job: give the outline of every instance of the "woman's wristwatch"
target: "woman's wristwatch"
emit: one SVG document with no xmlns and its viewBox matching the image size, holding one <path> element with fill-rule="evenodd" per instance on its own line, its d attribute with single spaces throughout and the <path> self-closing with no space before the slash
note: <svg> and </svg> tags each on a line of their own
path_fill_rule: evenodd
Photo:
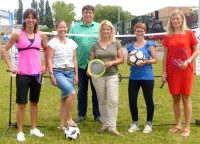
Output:
<svg viewBox="0 0 200 144">
<path fill-rule="evenodd" d="M 191 60 L 189 59 L 187 59 L 188 63 L 191 63 Z"/>
</svg>

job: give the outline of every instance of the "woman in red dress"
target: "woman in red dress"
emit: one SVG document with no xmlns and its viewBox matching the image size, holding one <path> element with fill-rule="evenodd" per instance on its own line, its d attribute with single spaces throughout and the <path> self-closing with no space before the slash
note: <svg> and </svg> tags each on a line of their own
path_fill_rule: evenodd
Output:
<svg viewBox="0 0 200 144">
<path fill-rule="evenodd" d="M 185 128 L 180 135 L 185 136 L 189 136 L 190 134 L 190 125 L 192 114 L 192 106 L 190 97 L 192 89 L 194 74 L 194 59 L 197 57 L 198 53 L 198 42 L 194 34 L 191 30 L 187 28 L 186 24 L 186 20 L 184 15 L 180 10 L 177 10 L 173 11 L 168 21 L 166 33 L 163 42 L 164 49 L 163 66 L 162 83 L 168 82 L 169 91 L 173 98 L 173 107 L 176 120 L 176 126 L 170 129 L 170 132 L 174 133 L 182 129 L 181 120 L 181 101 L 182 99 L 184 110 L 184 114 L 186 123 L 185 124 Z M 173 56 L 177 49 L 183 49 L 187 53 L 188 59 L 184 61 L 180 61 L 175 65 L 173 61 Z"/>
</svg>

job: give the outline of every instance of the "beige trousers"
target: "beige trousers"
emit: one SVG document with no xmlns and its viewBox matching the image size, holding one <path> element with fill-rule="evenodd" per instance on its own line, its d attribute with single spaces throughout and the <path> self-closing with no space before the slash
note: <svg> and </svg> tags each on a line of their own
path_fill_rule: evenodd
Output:
<svg viewBox="0 0 200 144">
<path fill-rule="evenodd" d="M 101 113 L 101 118 L 103 122 L 103 125 L 108 126 L 110 131 L 116 130 L 116 125 L 118 110 L 118 106 L 119 88 L 119 83 L 118 74 L 114 74 L 116 75 L 106 76 L 102 76 L 98 78 L 96 78 L 92 77 L 92 81 L 96 91 L 99 105 L 100 115 Z"/>
</svg>

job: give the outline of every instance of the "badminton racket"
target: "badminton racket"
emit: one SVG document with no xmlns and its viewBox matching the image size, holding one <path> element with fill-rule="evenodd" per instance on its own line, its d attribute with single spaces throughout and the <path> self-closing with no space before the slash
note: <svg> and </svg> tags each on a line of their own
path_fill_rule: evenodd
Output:
<svg viewBox="0 0 200 144">
<path fill-rule="evenodd" d="M 161 84 L 160 88 L 162 89 L 164 87 L 165 83 L 165 82 Z"/>
<path fill-rule="evenodd" d="M 181 48 L 179 48 L 176 50 L 175 51 L 172 57 L 172 61 L 173 65 L 179 67 L 179 65 L 184 63 L 188 58 L 188 55 L 185 49 Z"/>
<path fill-rule="evenodd" d="M 88 67 L 88 73 L 93 77 L 98 77 L 102 76 L 105 72 L 105 68 L 106 69 L 104 65 L 104 62 L 102 60 L 98 59 L 93 59 L 93 60 L 89 62 Z"/>
<path fill-rule="evenodd" d="M 188 55 L 185 49 L 183 48 L 179 48 L 175 50 L 172 57 L 172 62 L 171 73 L 176 67 L 179 68 L 180 68 L 180 65 L 184 63 L 188 58 Z M 160 87 L 160 88 L 164 88 L 163 87 L 165 83 L 162 83 Z"/>
</svg>

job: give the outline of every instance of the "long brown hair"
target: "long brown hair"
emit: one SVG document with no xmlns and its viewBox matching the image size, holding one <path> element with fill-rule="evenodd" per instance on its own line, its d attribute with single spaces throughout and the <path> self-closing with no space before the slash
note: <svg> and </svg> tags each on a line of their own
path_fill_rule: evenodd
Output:
<svg viewBox="0 0 200 144">
<path fill-rule="evenodd" d="M 38 21 L 37 14 L 35 10 L 31 8 L 30 8 L 26 9 L 26 10 L 23 15 L 23 20 L 25 20 L 31 13 L 33 16 L 33 18 L 37 20 L 36 24 L 34 26 L 34 33 L 36 33 L 38 29 Z M 23 28 L 21 29 L 25 30 L 26 28 L 26 24 L 24 21 L 22 25 Z"/>
</svg>

